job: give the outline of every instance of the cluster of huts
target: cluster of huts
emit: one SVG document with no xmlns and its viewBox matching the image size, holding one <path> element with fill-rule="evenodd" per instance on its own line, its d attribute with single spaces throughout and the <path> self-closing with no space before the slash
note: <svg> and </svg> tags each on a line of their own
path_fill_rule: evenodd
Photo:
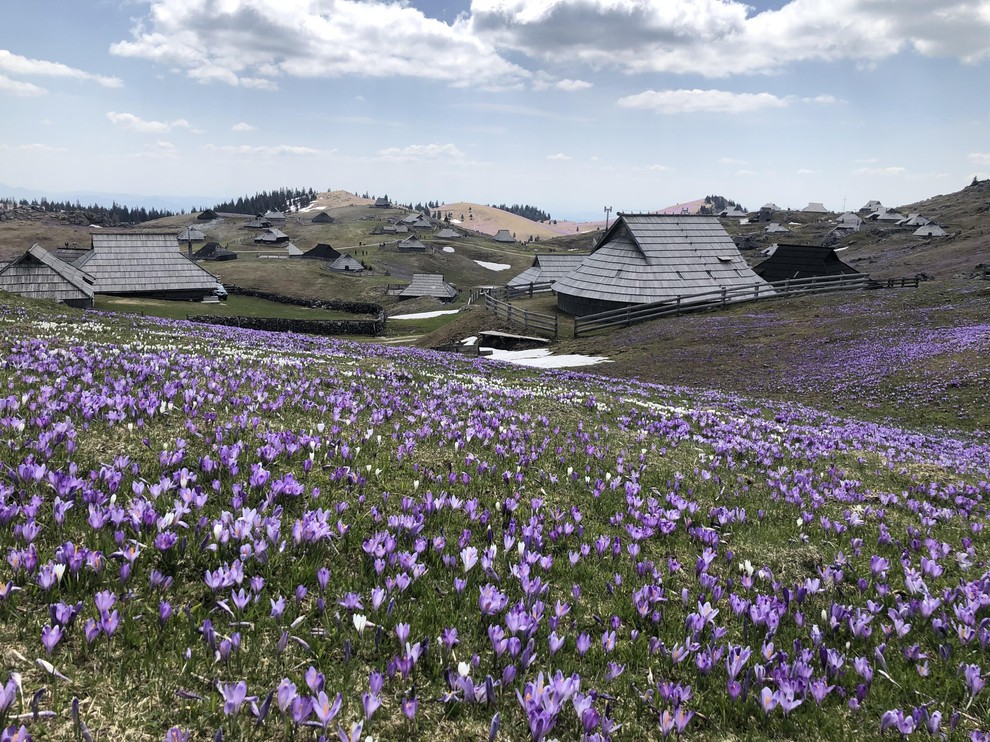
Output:
<svg viewBox="0 0 990 742">
<path fill-rule="evenodd" d="M 838 238 L 856 232 L 872 224 L 899 229 L 911 229 L 914 236 L 929 238 L 949 236 L 945 230 L 930 219 L 918 213 L 903 214 L 883 206 L 880 201 L 871 200 L 856 212 L 847 211 L 837 217 L 832 231 Z M 763 236 L 771 238 L 788 234 L 792 231 L 787 226 L 773 220 L 773 215 L 781 210 L 774 203 L 768 203 L 761 207 L 752 220 L 758 222 L 768 222 L 763 231 Z M 718 213 L 721 218 L 744 220 L 750 218 L 750 214 L 742 211 L 735 206 Z M 831 213 L 821 202 L 811 202 L 797 213 L 827 215 Z"/>
<path fill-rule="evenodd" d="M 203 301 L 213 301 L 222 290 L 217 277 L 182 253 L 175 234 L 106 230 L 92 235 L 90 247 L 84 248 L 60 248 L 53 253 L 35 245 L 0 270 L 0 290 L 31 298 L 56 300 L 78 308 L 92 308 L 95 294 Z"/>
</svg>

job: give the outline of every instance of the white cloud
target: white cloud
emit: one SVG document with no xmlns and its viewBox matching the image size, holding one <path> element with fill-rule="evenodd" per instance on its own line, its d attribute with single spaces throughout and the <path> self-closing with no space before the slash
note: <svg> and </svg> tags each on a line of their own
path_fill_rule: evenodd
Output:
<svg viewBox="0 0 990 742">
<path fill-rule="evenodd" d="M 672 170 L 672 168 L 661 164 L 656 164 L 645 167 L 649 171 L 660 172 L 667 172 Z"/>
<path fill-rule="evenodd" d="M 0 49 L 0 71 L 19 76 L 42 76 L 66 78 L 93 81 L 105 87 L 116 88 L 122 87 L 123 83 L 119 78 L 90 73 L 60 63 L 34 59 L 15 54 L 5 49 Z"/>
<path fill-rule="evenodd" d="M 380 159 L 389 161 L 406 162 L 447 160 L 462 160 L 467 156 L 452 143 L 444 144 L 411 145 L 401 148 L 394 147 L 380 150 L 378 155 Z"/>
<path fill-rule="evenodd" d="M 871 168 L 865 167 L 856 169 L 854 172 L 859 175 L 882 176 L 899 176 L 907 173 L 907 169 L 899 166 L 892 166 L 888 167 L 881 167 Z"/>
<path fill-rule="evenodd" d="M 242 121 L 232 126 L 231 130 L 235 132 L 248 132 L 255 131 L 256 127 L 252 125 Z"/>
<path fill-rule="evenodd" d="M 14 145 L 0 144 L 0 149 L 11 151 L 16 151 L 38 153 L 56 153 L 67 152 L 66 148 L 53 146 L 41 143 L 27 143 L 29 144 Z"/>
<path fill-rule="evenodd" d="M 550 155 L 548 155 L 546 159 L 553 161 L 568 161 L 572 159 L 572 157 L 563 153 L 557 153 Z"/>
<path fill-rule="evenodd" d="M 787 108 L 787 101 L 769 93 L 737 93 L 721 90 L 682 90 L 649 90 L 641 93 L 620 98 L 617 103 L 620 107 L 627 108 L 649 110 L 665 114 L 688 113 L 745 113 L 770 108 Z"/>
<path fill-rule="evenodd" d="M 150 120 L 145 120 L 131 113 L 120 113 L 112 111 L 106 114 L 106 118 L 112 123 L 125 129 L 146 133 L 166 133 L 178 128 L 191 129 L 190 124 L 184 119 L 180 119 L 170 122 L 166 122 Z"/>
<path fill-rule="evenodd" d="M 491 43 L 472 33 L 467 18 L 459 18 L 451 24 L 429 17 L 410 4 L 386 0 L 319 2 L 296 0 L 288 4 L 282 0 L 151 0 L 149 17 L 135 22 L 131 39 L 111 44 L 110 52 L 118 56 L 143 59 L 185 72 L 192 80 L 274 89 L 280 76 L 304 78 L 365 77 L 421 77 L 463 87 L 494 88 L 519 85 L 530 76 L 525 69 L 501 57 Z"/>
<path fill-rule="evenodd" d="M 287 145 L 261 145 L 257 146 L 243 145 L 224 145 L 220 146 L 208 144 L 205 149 L 230 154 L 257 156 L 310 156 L 330 153 L 335 150 L 323 150 L 305 146 Z"/>
<path fill-rule="evenodd" d="M 592 84 L 583 80 L 575 79 L 562 79 L 555 83 L 555 87 L 561 91 L 570 92 L 574 92 L 586 89 L 591 88 Z"/>
<path fill-rule="evenodd" d="M 908 50 L 930 57 L 951 57 L 972 65 L 990 57 L 990 5 L 984 0 L 900 0 L 790 0 L 778 8 L 758 12 L 749 4 L 735 0 L 473 0 L 470 24 L 474 32 L 500 46 L 555 65 L 579 63 L 594 68 L 611 68 L 640 73 L 684 73 L 720 77 L 743 73 L 776 71 L 796 62 L 852 60 L 869 64 Z"/>
<path fill-rule="evenodd" d="M 47 90 L 31 83 L 13 80 L 0 73 L 0 93 L 5 93 L 19 97 L 30 97 L 41 96 L 47 94 Z"/>
<path fill-rule="evenodd" d="M 979 165 L 990 165 L 990 153 L 985 153 L 976 152 L 970 153 L 967 156 L 969 160 Z"/>
<path fill-rule="evenodd" d="M 801 98 L 801 102 L 822 105 L 834 105 L 842 102 L 841 100 L 831 95 L 823 94 L 813 97 L 805 97 Z"/>
</svg>

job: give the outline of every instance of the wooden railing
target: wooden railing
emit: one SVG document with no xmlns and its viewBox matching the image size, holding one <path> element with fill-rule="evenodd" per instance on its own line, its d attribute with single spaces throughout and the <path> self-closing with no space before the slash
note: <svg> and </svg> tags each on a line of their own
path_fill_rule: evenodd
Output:
<svg viewBox="0 0 990 742">
<path fill-rule="evenodd" d="M 520 327 L 525 331 L 547 334 L 556 339 L 559 333 L 559 324 L 557 316 L 522 310 L 508 303 L 497 298 L 491 293 L 484 293 L 484 308 L 510 324 Z"/>
<path fill-rule="evenodd" d="M 520 298 L 531 298 L 537 294 L 549 293 L 553 284 L 552 281 L 527 284 L 520 286 L 505 286 L 482 289 L 479 293 L 491 295 L 500 300 L 505 301 Z"/>
<path fill-rule="evenodd" d="M 789 296 L 868 288 L 875 284 L 866 273 L 853 275 L 821 276 L 804 279 L 793 279 L 772 283 L 761 282 L 733 288 L 725 288 L 693 295 L 679 296 L 663 301 L 631 306 L 574 318 L 574 338 L 602 330 L 631 325 L 665 316 L 709 309 L 736 303 Z"/>
</svg>

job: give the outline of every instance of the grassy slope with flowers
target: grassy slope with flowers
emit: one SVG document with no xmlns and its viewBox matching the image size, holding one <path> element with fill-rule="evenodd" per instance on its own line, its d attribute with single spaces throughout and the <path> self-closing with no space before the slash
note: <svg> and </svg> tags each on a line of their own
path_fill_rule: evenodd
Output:
<svg viewBox="0 0 990 742">
<path fill-rule="evenodd" d="M 833 416 L 793 404 L 562 372 L 536 372 L 425 351 L 187 325 L 181 322 L 73 313 L 4 297 L 0 317 L 0 728 L 37 739 L 365 739 L 658 739 L 667 736 L 840 739 L 909 733 L 964 739 L 986 727 L 990 580 L 986 528 L 990 446 L 948 434 L 928 435 Z"/>
</svg>

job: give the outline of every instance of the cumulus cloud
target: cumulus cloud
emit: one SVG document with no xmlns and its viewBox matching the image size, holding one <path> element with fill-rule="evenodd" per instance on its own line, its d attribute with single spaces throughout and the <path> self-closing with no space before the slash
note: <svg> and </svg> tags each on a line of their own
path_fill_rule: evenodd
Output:
<svg viewBox="0 0 990 742">
<path fill-rule="evenodd" d="M 773 72 L 795 62 L 853 60 L 871 63 L 907 50 L 927 56 L 956 58 L 972 65 L 990 56 L 990 7 L 986 0 L 904 0 L 894 3 L 889 0 L 790 0 L 779 8 L 756 12 L 752 6 L 738 0 L 473 0 L 470 21 L 473 32 L 503 47 L 552 64 L 582 63 L 595 68 L 616 68 L 628 72 L 697 73 L 714 78 L 742 73 Z"/>
<path fill-rule="evenodd" d="M 555 82 L 555 87 L 561 91 L 570 92 L 574 92 L 592 87 L 592 84 L 583 80 L 575 79 L 563 79 Z"/>
<path fill-rule="evenodd" d="M 179 119 L 169 122 L 145 120 L 133 114 L 124 112 L 120 113 L 112 111 L 106 114 L 106 118 L 112 123 L 125 129 L 146 133 L 166 133 L 178 128 L 191 129 L 189 122 L 184 119 Z"/>
<path fill-rule="evenodd" d="M 255 131 L 256 127 L 252 125 L 242 121 L 232 126 L 231 130 L 235 132 L 248 132 Z"/>
<path fill-rule="evenodd" d="M 96 82 L 104 87 L 115 88 L 122 87 L 122 81 L 116 77 L 94 74 L 56 62 L 33 59 L 12 53 L 8 50 L 0 49 L 0 72 L 6 73 L 18 76 L 43 76 L 76 79 Z"/>
<path fill-rule="evenodd" d="M 648 91 L 620 98 L 617 103 L 620 107 L 634 109 L 650 110 L 665 114 L 690 113 L 746 113 L 769 108 L 783 108 L 787 106 L 787 101 L 769 93 L 737 93 L 721 90 L 678 89 L 674 90 Z"/>
<path fill-rule="evenodd" d="M 979 165 L 990 165 L 990 153 L 985 153 L 975 152 L 968 154 L 968 159 L 975 163 Z"/>
<path fill-rule="evenodd" d="M 492 44 L 471 33 L 467 19 L 460 17 L 451 24 L 428 17 L 416 8 L 401 2 L 348 0 L 297 2 L 290 9 L 280 0 L 151 0 L 149 16 L 136 22 L 130 39 L 111 44 L 110 52 L 118 56 L 143 59 L 183 71 L 194 80 L 249 87 L 274 88 L 279 77 L 326 78 L 345 76 L 372 77 L 423 77 L 457 86 L 503 87 L 520 85 L 530 73 L 500 56 Z"/>
<path fill-rule="evenodd" d="M 20 97 L 30 97 L 41 96 L 47 94 L 47 90 L 31 83 L 14 80 L 0 73 L 0 93 L 4 93 Z"/>
<path fill-rule="evenodd" d="M 387 161 L 408 162 L 448 160 L 462 160 L 467 156 L 452 143 L 442 144 L 410 145 L 402 148 L 394 147 L 380 150 L 378 154 L 379 158 Z"/>
</svg>

